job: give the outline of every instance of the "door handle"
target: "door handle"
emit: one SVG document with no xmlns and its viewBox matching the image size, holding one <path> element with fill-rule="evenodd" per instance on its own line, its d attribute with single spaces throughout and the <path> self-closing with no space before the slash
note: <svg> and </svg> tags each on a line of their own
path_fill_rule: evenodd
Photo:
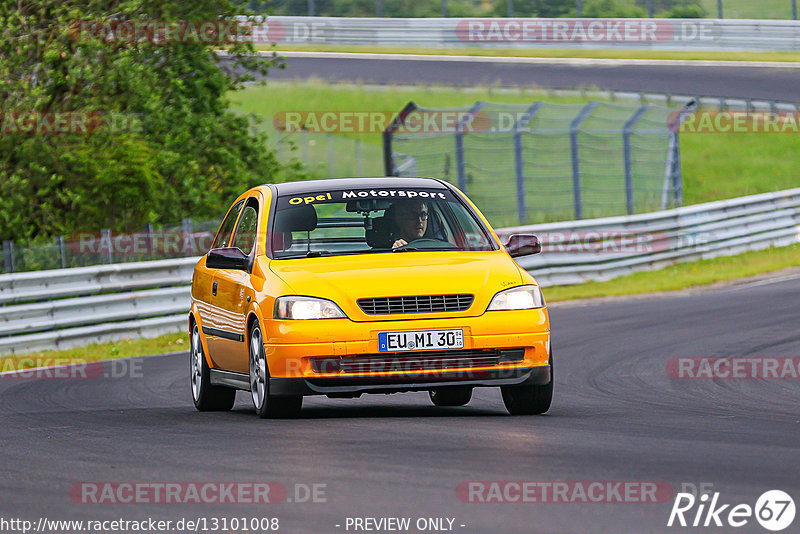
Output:
<svg viewBox="0 0 800 534">
<path fill-rule="evenodd" d="M 216 296 L 217 292 L 217 281 L 214 281 L 212 285 L 212 296 Z"/>
</svg>

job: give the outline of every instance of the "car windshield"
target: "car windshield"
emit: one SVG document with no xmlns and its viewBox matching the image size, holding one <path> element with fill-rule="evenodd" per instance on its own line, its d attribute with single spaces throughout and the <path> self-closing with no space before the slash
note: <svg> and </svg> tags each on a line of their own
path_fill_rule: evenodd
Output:
<svg viewBox="0 0 800 534">
<path fill-rule="evenodd" d="M 271 249 L 275 259 L 336 255 L 428 251 L 476 251 L 495 250 L 496 246 L 476 216 L 447 189 L 390 188 L 386 189 L 354 189 L 334 191 L 321 191 L 299 195 L 284 195 L 277 198 L 276 210 L 271 231 Z"/>
</svg>

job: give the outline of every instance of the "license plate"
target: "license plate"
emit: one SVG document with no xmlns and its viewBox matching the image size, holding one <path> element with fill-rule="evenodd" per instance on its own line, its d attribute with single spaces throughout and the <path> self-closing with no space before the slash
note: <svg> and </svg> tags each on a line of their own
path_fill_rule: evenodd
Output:
<svg viewBox="0 0 800 534">
<path fill-rule="evenodd" d="M 449 349 L 464 348 L 463 329 L 449 329 L 447 330 L 435 330 L 392 332 L 383 332 L 379 333 L 379 352 L 385 352 L 424 350 Z"/>
</svg>

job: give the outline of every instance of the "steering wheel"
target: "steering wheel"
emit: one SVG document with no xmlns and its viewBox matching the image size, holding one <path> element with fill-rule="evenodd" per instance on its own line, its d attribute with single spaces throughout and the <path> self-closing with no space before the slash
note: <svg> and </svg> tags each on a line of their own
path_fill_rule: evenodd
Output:
<svg viewBox="0 0 800 534">
<path fill-rule="evenodd" d="M 403 248 L 407 247 L 414 248 L 426 249 L 437 248 L 457 248 L 453 244 L 447 241 L 437 239 L 429 238 L 421 238 L 409 242 L 405 245 L 397 248 Z"/>
</svg>

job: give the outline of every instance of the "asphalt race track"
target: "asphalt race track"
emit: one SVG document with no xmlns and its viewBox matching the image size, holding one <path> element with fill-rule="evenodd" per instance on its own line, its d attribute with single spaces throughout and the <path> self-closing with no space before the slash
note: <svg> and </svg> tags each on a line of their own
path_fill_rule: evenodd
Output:
<svg viewBox="0 0 800 534">
<path fill-rule="evenodd" d="M 471 61 L 378 59 L 370 59 L 357 55 L 349 58 L 347 54 L 317 55 L 286 53 L 286 69 L 271 69 L 267 79 L 283 80 L 316 78 L 334 82 L 359 82 L 381 84 L 432 84 L 461 86 L 492 85 L 515 87 L 571 88 L 594 87 L 605 90 L 663 93 L 685 95 L 759 99 L 797 102 L 800 83 L 800 67 L 751 66 L 743 63 L 695 62 L 591 60 L 539 60 L 529 63 L 515 61 L 483 59 Z"/>
<path fill-rule="evenodd" d="M 258 420 L 245 393 L 240 393 L 233 413 L 197 413 L 191 405 L 186 355 L 143 358 L 140 371 L 120 378 L 74 379 L 0 379 L 0 432 L 3 448 L 0 515 L 32 519 L 126 519 L 199 517 L 279 517 L 281 532 L 343 533 L 346 517 L 455 517 L 454 531 L 468 533 L 729 532 L 734 529 L 666 529 L 672 498 L 660 503 L 514 503 L 494 504 L 462 502 L 455 492 L 462 481 L 663 481 L 678 492 L 683 483 L 711 483 L 723 502 L 753 504 L 764 491 L 778 489 L 800 496 L 800 380 L 675 380 L 666 375 L 667 360 L 674 357 L 800 357 L 800 277 L 705 292 L 581 305 L 561 305 L 551 309 L 556 383 L 554 404 L 548 416 L 507 416 L 497 390 L 478 390 L 467 408 L 434 408 L 423 393 L 366 396 L 356 400 L 307 398 L 301 420 Z M 284 484 L 293 499 L 295 484 L 325 484 L 325 502 L 257 505 L 135 504 L 74 504 L 68 493 L 74 484 L 87 481 L 146 482 L 191 481 L 270 481 Z M 753 520 L 736 532 L 766 532 Z M 800 518 L 785 532 L 796 532 Z"/>
</svg>

